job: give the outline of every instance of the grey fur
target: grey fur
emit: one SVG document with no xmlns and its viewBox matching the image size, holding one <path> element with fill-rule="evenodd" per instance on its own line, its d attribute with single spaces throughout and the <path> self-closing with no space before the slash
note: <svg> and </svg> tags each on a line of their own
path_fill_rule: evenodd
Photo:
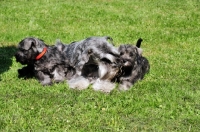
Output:
<svg viewBox="0 0 200 132">
<path fill-rule="evenodd" d="M 118 50 L 107 40 L 111 40 L 112 42 L 112 38 L 108 36 L 104 36 L 106 37 L 90 37 L 80 41 L 73 42 L 69 44 L 62 44 L 61 42 L 57 42 L 57 46 L 64 54 L 69 60 L 70 64 L 73 65 L 76 70 L 78 75 L 81 75 L 81 69 L 83 68 L 84 64 L 88 62 L 91 54 L 92 54 L 97 58 L 100 60 L 105 58 L 114 63 L 116 63 L 116 57 L 120 58 L 119 57 L 119 54 Z"/>
<path fill-rule="evenodd" d="M 72 65 L 76 70 L 76 75 L 70 80 L 68 82 L 71 87 L 79 89 L 86 89 L 79 85 L 80 84 L 80 80 L 82 80 L 86 79 L 85 81 L 86 83 L 88 79 L 90 84 L 94 83 L 98 78 L 100 79 L 112 81 L 117 75 L 119 71 L 121 66 L 119 64 L 120 58 L 118 50 L 111 44 L 108 40 L 112 41 L 112 38 L 108 36 L 103 36 L 105 37 L 90 37 L 80 41 L 69 43 L 71 44 L 64 44 L 58 40 L 56 45 L 59 50 L 69 59 L 70 65 Z M 84 86 L 88 86 L 89 85 L 84 85 Z M 104 71 L 106 72 L 101 72 Z M 112 71 L 114 72 L 109 72 Z"/>
<path fill-rule="evenodd" d="M 18 46 L 18 50 L 15 55 L 16 61 L 22 63 L 20 64 L 27 65 L 27 66 L 23 68 L 18 70 L 19 75 L 28 72 L 32 72 L 37 79 L 39 80 L 42 85 L 49 85 L 53 83 L 54 82 L 59 82 L 63 81 L 67 78 L 66 77 L 70 78 L 74 74 L 75 70 L 70 66 L 67 58 L 60 52 L 56 46 L 49 46 L 47 45 L 40 39 L 32 37 L 28 37 L 19 42 Z M 38 60 L 36 60 L 36 56 L 40 54 L 46 46 L 47 50 L 45 54 Z"/>
<path fill-rule="evenodd" d="M 139 48 L 141 44 L 138 44 L 137 42 L 136 46 L 130 45 L 131 44 L 120 45 L 119 50 L 118 48 L 121 57 L 123 60 L 124 61 L 123 68 L 122 68 L 124 73 L 120 78 L 119 80 L 120 82 L 119 88 L 122 90 L 127 90 L 137 81 L 143 79 L 145 74 L 149 72 L 150 66 L 148 60 L 144 57 L 142 55 L 142 50 L 143 49 Z M 142 42 L 140 39 L 140 43 Z"/>
</svg>

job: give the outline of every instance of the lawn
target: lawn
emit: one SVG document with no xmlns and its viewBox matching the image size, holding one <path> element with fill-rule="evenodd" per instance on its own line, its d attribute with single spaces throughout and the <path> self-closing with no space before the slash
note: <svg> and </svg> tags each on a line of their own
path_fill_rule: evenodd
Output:
<svg viewBox="0 0 200 132">
<path fill-rule="evenodd" d="M 199 0 L 126 0 L 25 0 L 1 0 L 0 3 L 0 131 L 5 132 L 19 131 L 20 132 L 34 131 L 38 132 L 51 131 L 78 131 L 85 132 L 118 131 L 122 132 L 147 131 L 167 131 L 196 132 L 200 131 L 200 44 L 200 4 Z M 126 43 L 134 44 L 139 37 L 143 38 L 142 49 L 143 47 L 143 55 L 149 60 L 151 67 L 150 71 L 143 80 L 136 83 L 129 90 L 124 92 L 116 89 L 109 94 L 94 91 L 90 88 L 81 91 L 70 89 L 66 82 L 44 87 L 34 78 L 24 79 L 18 77 L 17 69 L 24 67 L 17 62 L 13 56 L 16 51 L 17 44 L 25 37 L 32 36 L 43 39 L 47 44 L 53 45 L 58 38 L 65 43 L 80 40 L 90 36 L 103 36 L 108 35 L 113 38 L 115 46 Z"/>
</svg>

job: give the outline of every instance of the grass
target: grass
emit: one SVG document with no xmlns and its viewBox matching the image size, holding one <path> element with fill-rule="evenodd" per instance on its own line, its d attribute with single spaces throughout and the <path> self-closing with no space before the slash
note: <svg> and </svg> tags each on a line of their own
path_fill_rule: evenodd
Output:
<svg viewBox="0 0 200 132">
<path fill-rule="evenodd" d="M 199 45 L 200 41 L 200 4 L 198 0 L 148 0 L 127 0 L 123 1 L 119 0 L 59 0 L 20 0 L 16 1 L 8 0 L 0 2 L 0 106 L 0 131 L 6 132 L 7 131 L 122 131 L 126 132 L 135 131 L 196 131 L 200 131 L 200 65 L 200 49 Z M 53 45 L 56 39 L 60 39 L 65 43 L 69 43 L 76 40 L 80 40 L 90 36 L 104 36 L 109 34 L 114 40 L 115 45 L 118 46 L 123 43 L 135 43 L 140 36 L 144 39 L 142 46 L 144 51 L 143 55 L 148 58 L 151 66 L 151 72 L 145 76 L 144 80 L 137 82 L 129 91 L 123 92 L 116 90 L 109 94 L 93 91 L 90 87 L 86 90 L 81 91 L 69 89 L 66 82 L 45 87 L 41 86 L 35 78 L 25 80 L 17 78 L 17 70 L 23 66 L 16 62 L 13 56 L 19 41 L 28 36 L 33 36 L 41 38 L 48 44 Z"/>
</svg>

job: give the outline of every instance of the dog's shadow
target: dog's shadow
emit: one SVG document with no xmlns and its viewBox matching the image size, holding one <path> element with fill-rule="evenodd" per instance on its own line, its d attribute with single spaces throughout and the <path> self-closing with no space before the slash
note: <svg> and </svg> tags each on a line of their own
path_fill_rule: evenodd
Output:
<svg viewBox="0 0 200 132">
<path fill-rule="evenodd" d="M 9 69 L 12 64 L 12 59 L 17 49 L 16 46 L 4 46 L 0 47 L 0 74 L 1 74 L 9 70 Z M 0 79 L 1 81 L 1 77 Z"/>
</svg>

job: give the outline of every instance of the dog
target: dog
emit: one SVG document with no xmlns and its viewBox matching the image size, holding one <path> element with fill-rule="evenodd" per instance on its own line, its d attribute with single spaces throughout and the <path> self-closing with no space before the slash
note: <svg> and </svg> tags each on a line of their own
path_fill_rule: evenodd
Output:
<svg viewBox="0 0 200 132">
<path fill-rule="evenodd" d="M 19 77 L 20 76 L 24 76 L 28 73 L 34 74 L 34 75 L 39 81 L 42 85 L 50 85 L 54 82 L 61 82 L 68 78 L 72 77 L 75 73 L 75 69 L 71 66 L 69 64 L 69 60 L 59 51 L 58 47 L 54 46 L 49 46 L 45 44 L 43 40 L 33 37 L 27 37 L 20 41 L 18 45 L 18 50 L 15 55 L 16 61 L 22 64 L 23 65 L 28 65 L 18 70 Z"/>
<path fill-rule="evenodd" d="M 119 89 L 122 90 L 127 90 L 137 81 L 143 79 L 145 74 L 149 72 L 150 66 L 149 62 L 148 61 L 145 57 L 142 56 L 142 49 L 140 48 L 142 40 L 143 39 L 139 38 L 135 46 L 134 46 L 130 44 L 119 45 L 121 46 L 118 49 L 119 52 L 122 59 L 124 63 L 122 68 L 123 72 L 123 74 L 119 79 Z"/>
<path fill-rule="evenodd" d="M 113 39 L 112 38 L 108 36 L 101 37 L 93 36 L 95 37 L 90 37 L 82 40 L 80 41 L 76 41 L 69 44 L 62 44 L 62 42 L 58 42 L 56 45 L 64 54 L 69 60 L 70 64 L 73 65 L 76 70 L 78 75 L 81 75 L 81 69 L 82 69 L 84 64 L 88 62 L 91 54 L 97 58 L 101 59 L 100 60 L 105 58 L 113 63 L 118 63 L 117 60 L 118 57 L 119 59 L 119 53 L 117 49 L 117 48 L 114 47 L 113 44 L 109 43 L 108 39 L 109 40 L 112 42 Z"/>
<path fill-rule="evenodd" d="M 84 89 L 88 87 L 89 85 L 94 83 L 98 78 L 101 80 L 107 80 L 111 81 L 114 80 L 115 76 L 113 75 L 118 74 L 120 67 L 119 62 L 121 61 L 120 58 L 118 50 L 113 45 L 113 44 L 108 41 L 109 39 L 112 43 L 113 39 L 112 38 L 108 36 L 101 37 L 93 36 L 95 37 L 90 37 L 80 41 L 76 41 L 69 44 L 63 44 L 62 42 L 58 41 L 56 45 L 59 50 L 69 59 L 70 64 L 74 67 L 76 71 L 76 75 L 70 80 L 68 80 L 69 87 L 74 88 L 80 89 Z M 80 82 L 84 82 L 81 86 Z M 109 72 L 112 71 L 113 69 L 113 72 Z"/>
</svg>

